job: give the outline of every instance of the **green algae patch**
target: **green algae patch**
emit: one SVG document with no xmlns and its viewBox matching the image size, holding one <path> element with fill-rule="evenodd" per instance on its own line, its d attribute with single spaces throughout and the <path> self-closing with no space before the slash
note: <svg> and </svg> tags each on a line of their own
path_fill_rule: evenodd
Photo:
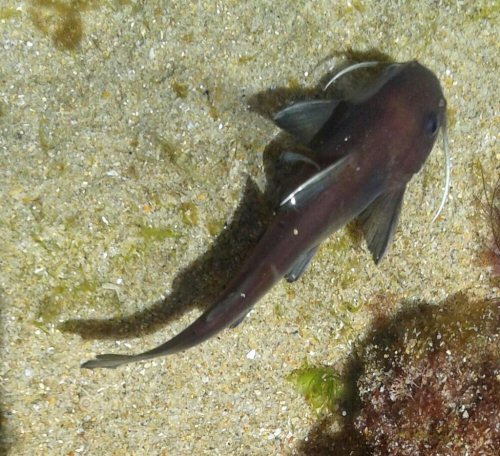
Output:
<svg viewBox="0 0 500 456">
<path fill-rule="evenodd" d="M 185 225 L 190 226 L 196 226 L 198 223 L 198 211 L 196 206 L 193 202 L 189 202 L 181 205 L 182 216 L 182 220 Z"/>
<path fill-rule="evenodd" d="M 182 159 L 185 158 L 182 153 L 178 146 L 170 139 L 159 134 L 155 139 L 155 144 L 161 158 L 176 166 L 180 170 L 187 173 L 189 168 L 184 164 Z"/>
<path fill-rule="evenodd" d="M 218 219 L 220 220 L 215 219 L 211 219 L 207 221 L 206 227 L 208 231 L 211 236 L 215 236 L 219 234 L 222 230 L 224 228 L 225 220 L 223 219 Z"/>
<path fill-rule="evenodd" d="M 160 152 L 162 157 L 173 164 L 177 165 L 178 158 L 179 156 L 179 152 L 177 148 L 174 143 L 164 138 L 158 138 L 158 148 Z"/>
<path fill-rule="evenodd" d="M 363 302 L 359 301 L 361 302 L 356 303 L 349 301 L 342 301 L 340 305 L 340 308 L 345 309 L 347 312 L 352 313 L 358 313 L 363 307 Z"/>
<path fill-rule="evenodd" d="M 64 302 L 66 301 L 65 296 L 67 293 L 67 288 L 63 285 L 58 285 L 52 289 L 52 293 L 50 295 L 46 296 L 40 301 L 38 310 L 37 315 L 37 319 L 42 321 L 40 323 L 47 324 L 53 322 L 62 311 L 65 305 Z"/>
<path fill-rule="evenodd" d="M 173 81 L 171 85 L 171 87 L 174 92 L 178 98 L 186 98 L 188 94 L 188 85 L 186 84 L 178 83 L 177 81 Z"/>
<path fill-rule="evenodd" d="M 2 7 L 4 8 L 0 8 L 0 20 L 20 19 L 21 17 L 21 12 L 15 8 L 11 7 Z"/>
<path fill-rule="evenodd" d="M 168 227 L 160 227 L 142 226 L 139 230 L 139 234 L 144 240 L 149 241 L 162 241 L 169 238 L 178 238 L 182 235 Z"/>
<path fill-rule="evenodd" d="M 56 322 L 59 316 L 65 311 L 69 309 L 77 309 L 82 303 L 89 302 L 98 289 L 103 284 L 95 279 L 90 278 L 76 282 L 60 279 L 56 281 L 54 286 L 39 300 L 34 325 L 41 329 L 45 328 L 50 324 Z M 119 305 L 115 301 L 110 305 L 109 300 L 100 301 L 107 309 L 111 308 L 115 310 L 119 310 Z"/>
<path fill-rule="evenodd" d="M 39 122 L 38 131 L 38 140 L 41 148 L 44 152 L 48 152 L 48 150 L 52 148 L 52 141 L 51 137 L 52 137 L 49 127 L 48 121 L 46 117 L 42 117 Z"/>
<path fill-rule="evenodd" d="M 288 88 L 294 91 L 296 91 L 300 90 L 302 86 L 301 85 L 299 81 L 295 78 L 292 77 L 288 79 L 288 85 L 287 83 Z"/>
<path fill-rule="evenodd" d="M 364 13 L 366 9 L 366 7 L 361 0 L 354 0 L 354 1 L 348 2 L 348 8 L 352 10 L 360 13 Z"/>
<path fill-rule="evenodd" d="M 74 50 L 79 46 L 83 36 L 83 25 L 81 17 L 82 12 L 96 6 L 96 2 L 77 1 L 39 0 L 32 0 L 30 8 L 28 10 L 29 17 L 35 27 L 45 35 L 50 36 L 56 48 L 68 50 Z"/>
<path fill-rule="evenodd" d="M 251 62 L 255 60 L 255 55 L 241 55 L 243 56 L 239 56 L 238 61 L 239 64 L 246 64 Z"/>
<path fill-rule="evenodd" d="M 285 307 L 281 304 L 276 304 L 273 308 L 273 312 L 275 317 L 279 320 L 283 318 L 285 315 Z"/>
<path fill-rule="evenodd" d="M 470 17 L 471 21 L 479 21 L 484 20 L 497 19 L 500 14 L 500 3 L 494 1 L 492 5 L 485 5 L 477 7 L 475 11 Z"/>
<path fill-rule="evenodd" d="M 292 383 L 296 391 L 303 395 L 307 403 L 309 404 L 316 414 L 321 415 L 329 412 L 333 412 L 338 401 L 343 397 L 344 391 L 344 385 L 341 379 L 334 372 L 331 367 L 316 367 L 310 366 L 306 363 L 303 367 L 295 370 L 287 376 L 287 380 Z"/>
<path fill-rule="evenodd" d="M 28 16 L 34 26 L 46 36 L 50 37 L 54 45 L 57 49 L 71 51 L 75 50 L 79 47 L 84 36 L 84 26 L 82 18 L 83 13 L 98 9 L 104 6 L 109 6 L 116 10 L 122 9 L 130 4 L 133 5 L 133 12 L 137 10 L 136 5 L 130 1 L 117 0 L 31 0 L 28 10 Z"/>
<path fill-rule="evenodd" d="M 181 41 L 187 44 L 192 44 L 194 40 L 194 36 L 193 32 L 190 32 L 185 34 L 180 37 Z"/>
</svg>

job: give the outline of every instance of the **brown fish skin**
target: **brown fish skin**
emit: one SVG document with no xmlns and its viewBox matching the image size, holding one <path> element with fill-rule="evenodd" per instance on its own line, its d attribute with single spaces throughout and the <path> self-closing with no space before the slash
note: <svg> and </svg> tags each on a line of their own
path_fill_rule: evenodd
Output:
<svg viewBox="0 0 500 456">
<path fill-rule="evenodd" d="M 438 80 L 432 72 L 415 61 L 388 66 L 384 73 L 349 100 L 299 103 L 283 110 L 275 116 L 275 123 L 310 146 L 319 171 L 312 172 L 312 166 L 305 167 L 301 185 L 282 202 L 275 217 L 249 257 L 217 301 L 186 329 L 165 343 L 149 351 L 136 355 L 104 354 L 83 364 L 84 368 L 114 368 L 126 363 L 176 353 L 203 342 L 229 326 L 236 326 L 263 295 L 280 279 L 295 280 L 302 274 L 321 241 L 358 216 L 375 262 L 381 259 L 394 233 L 407 183 L 421 168 L 433 147 L 440 126 L 445 126 L 446 102 Z"/>
</svg>

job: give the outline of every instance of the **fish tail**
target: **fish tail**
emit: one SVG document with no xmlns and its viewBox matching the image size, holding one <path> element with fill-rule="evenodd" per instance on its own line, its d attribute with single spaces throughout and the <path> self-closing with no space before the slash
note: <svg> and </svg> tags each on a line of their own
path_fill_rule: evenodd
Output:
<svg viewBox="0 0 500 456">
<path fill-rule="evenodd" d="M 231 315 L 232 308 L 242 300 L 241 294 L 229 293 L 224 299 L 220 300 L 211 308 L 203 314 L 189 326 L 171 339 L 159 346 L 148 351 L 134 355 L 106 354 L 97 355 L 95 359 L 87 361 L 81 365 L 81 368 L 93 369 L 96 368 L 115 368 L 127 363 L 150 359 L 155 357 L 168 355 L 182 351 L 200 343 L 229 326 L 241 314 Z"/>
<path fill-rule="evenodd" d="M 134 355 L 106 354 L 97 355 L 95 359 L 89 360 L 82 364 L 81 368 L 91 369 L 98 368 L 115 368 L 128 363 L 178 353 L 203 342 L 228 327 L 238 325 L 257 301 L 283 274 L 275 271 L 273 265 L 268 266 L 270 273 L 266 275 L 262 268 L 260 257 L 261 253 L 259 250 L 233 281 L 218 300 L 189 326 L 165 343 L 145 352 Z"/>
<path fill-rule="evenodd" d="M 84 362 L 86 363 L 81 364 L 81 368 L 91 369 L 98 368 L 109 368 L 113 369 L 125 364 L 143 359 L 145 359 L 140 355 L 130 355 L 108 354 L 103 354 L 95 356 L 97 358 Z"/>
</svg>

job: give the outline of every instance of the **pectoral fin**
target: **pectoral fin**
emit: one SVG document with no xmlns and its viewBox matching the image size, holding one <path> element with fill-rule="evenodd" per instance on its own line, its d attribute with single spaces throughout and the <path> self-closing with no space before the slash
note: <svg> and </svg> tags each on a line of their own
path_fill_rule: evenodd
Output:
<svg viewBox="0 0 500 456">
<path fill-rule="evenodd" d="M 385 253 L 390 242 L 392 241 L 399 217 L 401 209 L 404 193 L 406 187 L 404 187 L 393 191 L 382 194 L 361 213 L 358 218 L 365 236 L 368 247 L 376 264 L 379 262 Z"/>
<path fill-rule="evenodd" d="M 316 246 L 306 252 L 298 258 L 291 268 L 284 277 L 290 283 L 295 281 L 302 275 L 315 254 L 319 246 Z"/>
<path fill-rule="evenodd" d="M 338 101 L 332 100 L 320 100 L 316 101 L 299 102 L 277 113 L 274 117 L 274 122 L 281 128 L 294 136 L 301 142 L 306 145 L 311 141 L 314 136 L 326 122 L 330 117 L 338 104 Z"/>
</svg>

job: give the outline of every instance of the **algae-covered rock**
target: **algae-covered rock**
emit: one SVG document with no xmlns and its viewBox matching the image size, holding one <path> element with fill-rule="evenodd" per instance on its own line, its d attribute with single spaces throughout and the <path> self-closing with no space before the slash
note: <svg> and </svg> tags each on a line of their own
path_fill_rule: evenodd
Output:
<svg viewBox="0 0 500 456">
<path fill-rule="evenodd" d="M 361 409 L 354 426 L 365 438 L 375 455 L 452 455 L 471 454 L 494 455 L 500 446 L 500 338 L 499 333 L 500 302 L 490 300 L 471 302 L 458 293 L 441 306 L 419 305 L 401 314 L 369 340 L 362 353 L 363 372 L 358 381 Z"/>
</svg>

